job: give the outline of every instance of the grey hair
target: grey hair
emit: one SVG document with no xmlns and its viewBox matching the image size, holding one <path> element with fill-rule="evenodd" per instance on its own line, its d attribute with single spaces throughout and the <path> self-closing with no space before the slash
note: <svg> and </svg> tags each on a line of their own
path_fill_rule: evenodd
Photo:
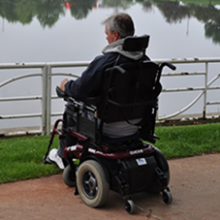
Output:
<svg viewBox="0 0 220 220">
<path fill-rule="evenodd" d="M 111 16 L 104 21 L 103 24 L 106 24 L 109 31 L 113 32 L 116 31 L 119 33 L 120 38 L 124 38 L 128 36 L 133 36 L 135 31 L 134 26 L 133 20 L 132 19 L 128 14 L 124 13 L 120 13 Z"/>
</svg>

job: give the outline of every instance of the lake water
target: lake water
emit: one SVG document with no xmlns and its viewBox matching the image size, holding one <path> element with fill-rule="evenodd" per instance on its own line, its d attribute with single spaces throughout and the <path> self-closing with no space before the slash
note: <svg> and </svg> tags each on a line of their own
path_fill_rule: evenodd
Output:
<svg viewBox="0 0 220 220">
<path fill-rule="evenodd" d="M 107 43 L 102 22 L 106 18 L 116 12 L 125 12 L 131 15 L 135 23 L 136 35 L 150 34 L 150 41 L 147 53 L 152 59 L 175 58 L 197 58 L 220 57 L 220 5 L 216 5 L 211 1 L 211 5 L 207 6 L 191 4 L 184 4 L 184 2 L 146 1 L 96 1 L 92 0 L 82 1 L 60 1 L 62 0 L 46 1 L 24 0 L 20 1 L 0 0 L 0 63 L 33 62 L 88 61 L 92 60 L 95 56 L 100 55 L 103 48 Z M 25 82 L 21 83 L 16 83 L 11 87 L 7 86 L 0 89 L 0 97 L 39 94 L 39 88 L 35 81 Z M 9 114 L 20 114 L 28 112 L 35 112 L 40 109 L 34 103 L 24 108 L 22 104 L 6 103 L 0 103 L 0 115 Z M 184 106 L 181 106 L 183 98 L 180 96 L 174 104 L 172 98 L 162 100 L 162 111 L 160 107 L 160 115 L 168 114 Z M 0 83 L 15 75 L 14 71 L 0 70 Z M 20 120 L 16 120 L 16 126 L 22 126 L 39 123 L 38 121 Z M 165 79 L 163 85 L 176 87 L 183 84 L 180 82 L 172 81 Z M 14 121 L 8 122 L 2 121 L 0 127 L 9 127 L 14 126 Z M 220 65 L 216 64 L 211 69 L 214 75 L 219 73 Z M 190 110 L 186 113 L 194 113 L 202 112 L 201 106 Z M 215 106 L 209 110 L 219 112 L 219 106 Z M 60 106 L 53 107 L 62 112 L 63 107 L 61 103 Z M 180 67 L 179 71 L 184 71 L 184 67 Z M 197 79 L 194 84 L 198 84 Z"/>
</svg>

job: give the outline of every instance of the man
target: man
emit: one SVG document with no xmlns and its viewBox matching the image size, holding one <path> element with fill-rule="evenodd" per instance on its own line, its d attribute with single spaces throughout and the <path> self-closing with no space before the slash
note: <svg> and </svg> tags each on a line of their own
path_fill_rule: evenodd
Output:
<svg viewBox="0 0 220 220">
<path fill-rule="evenodd" d="M 129 36 L 133 36 L 134 32 L 134 25 L 132 20 L 130 16 L 126 14 L 121 13 L 121 14 L 114 15 L 110 17 L 104 21 L 105 27 L 106 38 L 109 44 L 103 50 L 103 55 L 96 57 L 91 63 L 88 67 L 83 73 L 81 77 L 74 81 L 65 79 L 62 81 L 59 87 L 68 95 L 78 99 L 83 99 L 83 98 L 95 96 L 100 93 L 101 87 L 102 85 L 103 73 L 106 68 L 113 66 L 118 56 L 118 53 L 120 53 L 125 56 L 126 56 L 125 50 L 124 52 L 121 47 L 123 43 L 123 38 Z M 138 59 L 143 55 L 141 53 Z M 127 53 L 128 55 L 132 56 L 131 54 Z"/>
<path fill-rule="evenodd" d="M 103 78 L 103 74 L 106 68 L 113 67 L 116 63 L 118 64 L 123 63 L 127 61 L 138 60 L 143 57 L 143 51 L 124 51 L 122 48 L 123 43 L 125 38 L 129 36 L 133 36 L 135 30 L 133 21 L 129 15 L 124 13 L 119 13 L 111 16 L 104 21 L 106 38 L 109 44 L 103 49 L 103 55 L 98 56 L 94 59 L 83 73 L 81 77 L 74 81 L 73 80 L 63 79 L 59 87 L 62 90 L 69 96 L 81 100 L 87 97 L 95 97 L 100 95 L 102 87 Z M 137 132 L 138 127 L 130 124 L 125 121 L 121 121 L 108 124 L 104 123 L 103 128 L 103 134 L 109 137 L 113 138 L 117 138 L 131 135 Z M 57 157 L 57 152 L 53 149 L 54 154 L 50 154 L 49 158 L 54 161 Z M 63 151 L 62 147 L 60 145 L 58 152 L 58 156 L 62 157 Z M 130 121 L 134 124 L 140 120 L 135 120 Z M 60 158 L 58 157 L 60 163 Z"/>
</svg>

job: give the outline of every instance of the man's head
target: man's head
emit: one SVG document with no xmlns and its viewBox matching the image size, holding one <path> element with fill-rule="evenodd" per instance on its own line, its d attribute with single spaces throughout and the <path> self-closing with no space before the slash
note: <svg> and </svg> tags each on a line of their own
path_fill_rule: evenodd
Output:
<svg viewBox="0 0 220 220">
<path fill-rule="evenodd" d="M 120 14 L 113 15 L 106 19 L 103 23 L 105 24 L 105 28 L 106 38 L 109 44 L 122 38 L 124 38 L 128 36 L 133 36 L 134 34 L 134 24 L 132 19 L 128 14 L 122 13 L 118 13 Z"/>
</svg>

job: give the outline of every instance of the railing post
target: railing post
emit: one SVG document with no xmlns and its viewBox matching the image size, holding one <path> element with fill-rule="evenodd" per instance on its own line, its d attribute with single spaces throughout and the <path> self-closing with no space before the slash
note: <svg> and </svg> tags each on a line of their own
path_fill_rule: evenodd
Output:
<svg viewBox="0 0 220 220">
<path fill-rule="evenodd" d="M 46 119 L 46 135 L 50 135 L 51 125 L 51 74 L 52 76 L 51 71 L 51 66 L 47 66 L 47 88 L 46 86 L 47 94 L 47 101 L 46 106 L 47 104 Z"/>
<path fill-rule="evenodd" d="M 208 78 L 208 62 L 205 62 L 205 80 L 204 85 L 205 83 L 204 88 L 204 92 L 203 107 L 203 118 L 206 118 L 206 110 L 207 96 L 207 92 Z"/>
<path fill-rule="evenodd" d="M 42 135 L 48 135 L 50 134 L 51 124 L 51 66 L 45 65 L 42 69 L 42 107 L 42 126 L 41 131 Z"/>
<path fill-rule="evenodd" d="M 45 65 L 42 69 L 42 110 L 41 127 L 41 134 L 44 135 L 46 134 L 46 117 L 47 113 L 46 115 L 47 109 L 47 90 L 46 92 L 47 84 L 47 66 Z"/>
</svg>

